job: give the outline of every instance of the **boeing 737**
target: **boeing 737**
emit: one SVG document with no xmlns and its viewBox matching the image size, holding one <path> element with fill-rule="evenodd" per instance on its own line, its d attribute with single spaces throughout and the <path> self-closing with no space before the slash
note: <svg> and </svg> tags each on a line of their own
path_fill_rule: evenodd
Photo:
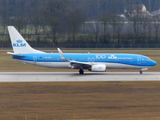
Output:
<svg viewBox="0 0 160 120">
<path fill-rule="evenodd" d="M 140 74 L 142 74 L 142 70 L 148 70 L 148 68 L 156 65 L 157 63 L 153 60 L 146 56 L 137 54 L 129 54 L 109 53 L 63 53 L 58 47 L 58 53 L 48 53 L 37 50 L 32 48 L 27 42 L 16 29 L 12 26 L 8 26 L 8 29 L 11 42 L 13 49 L 14 52 L 6 52 L 11 55 L 12 55 L 12 58 L 21 61 L 22 63 L 35 65 L 38 66 L 52 68 L 64 68 L 79 69 L 79 74 L 84 74 L 84 69 L 88 69 L 89 71 L 96 72 L 105 72 L 107 68 L 108 69 L 138 69 L 140 70 Z"/>
</svg>

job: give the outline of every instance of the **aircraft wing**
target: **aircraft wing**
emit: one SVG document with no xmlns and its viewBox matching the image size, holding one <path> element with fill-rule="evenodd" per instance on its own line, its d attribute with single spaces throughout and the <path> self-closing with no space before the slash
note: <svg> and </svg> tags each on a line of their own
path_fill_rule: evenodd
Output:
<svg viewBox="0 0 160 120">
<path fill-rule="evenodd" d="M 91 68 L 92 64 L 88 62 L 82 62 L 74 61 L 70 61 L 70 65 L 74 67 L 75 68 L 79 69 L 80 68 L 86 69 Z"/>
<path fill-rule="evenodd" d="M 80 68 L 87 69 L 91 67 L 92 63 L 88 62 L 81 62 L 75 61 L 71 61 L 65 58 L 62 51 L 58 48 L 57 48 L 61 58 L 63 61 L 70 62 L 71 68 L 74 68 L 79 69 Z"/>
</svg>

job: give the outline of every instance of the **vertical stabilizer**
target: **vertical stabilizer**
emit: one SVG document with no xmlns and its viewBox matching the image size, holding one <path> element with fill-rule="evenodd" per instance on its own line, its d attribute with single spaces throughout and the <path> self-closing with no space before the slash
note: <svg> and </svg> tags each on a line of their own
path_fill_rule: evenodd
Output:
<svg viewBox="0 0 160 120">
<path fill-rule="evenodd" d="M 8 29 L 10 38 L 14 53 L 44 53 L 44 52 L 37 50 L 33 49 L 21 35 L 15 28 L 14 26 L 8 26 Z"/>
</svg>

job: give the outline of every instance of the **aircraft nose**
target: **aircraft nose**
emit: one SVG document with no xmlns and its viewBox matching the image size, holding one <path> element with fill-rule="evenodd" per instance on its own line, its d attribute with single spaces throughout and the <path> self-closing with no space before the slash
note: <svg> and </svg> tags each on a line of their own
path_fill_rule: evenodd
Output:
<svg viewBox="0 0 160 120">
<path fill-rule="evenodd" d="M 153 66 L 157 65 L 157 62 L 153 60 L 152 59 L 151 63 Z"/>
</svg>

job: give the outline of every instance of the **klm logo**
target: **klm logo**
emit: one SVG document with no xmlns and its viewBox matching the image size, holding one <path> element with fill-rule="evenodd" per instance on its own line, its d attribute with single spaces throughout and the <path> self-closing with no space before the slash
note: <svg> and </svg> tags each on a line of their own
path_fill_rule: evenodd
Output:
<svg viewBox="0 0 160 120">
<path fill-rule="evenodd" d="M 23 40 L 16 40 L 16 43 L 13 43 L 13 47 L 26 47 L 26 43 L 23 43 Z"/>
<path fill-rule="evenodd" d="M 110 59 L 117 59 L 117 57 L 115 55 L 111 55 L 107 58 Z"/>
<path fill-rule="evenodd" d="M 100 70 L 103 68 L 101 67 L 97 68 Z"/>
</svg>

